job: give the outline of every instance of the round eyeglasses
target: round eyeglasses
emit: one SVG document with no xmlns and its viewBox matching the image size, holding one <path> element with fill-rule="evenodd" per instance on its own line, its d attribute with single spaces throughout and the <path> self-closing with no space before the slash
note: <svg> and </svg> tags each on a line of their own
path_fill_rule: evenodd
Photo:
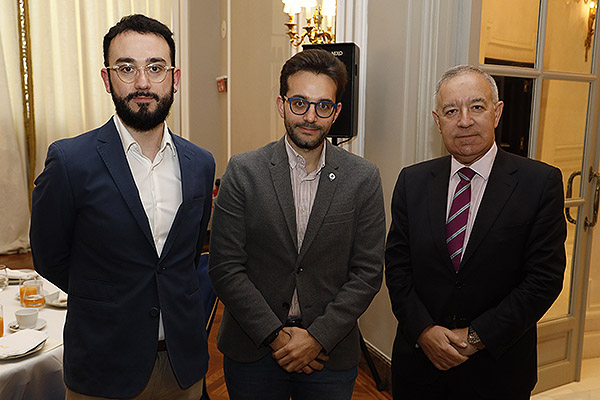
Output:
<svg viewBox="0 0 600 400">
<path fill-rule="evenodd" d="M 303 115 L 307 113 L 311 105 L 314 105 L 315 112 L 318 117 L 323 118 L 329 118 L 333 114 L 337 107 L 337 104 L 329 101 L 311 102 L 303 98 L 297 98 L 295 97 L 289 98 L 282 96 L 283 99 L 288 101 L 291 112 L 297 115 Z"/>
<path fill-rule="evenodd" d="M 169 70 L 175 69 L 175 66 L 168 66 L 161 64 L 154 63 L 138 67 L 132 64 L 127 63 L 123 63 L 112 66 L 106 67 L 106 69 L 116 71 L 117 75 L 122 82 L 127 83 L 132 83 L 137 79 L 140 70 L 144 70 L 145 73 L 148 80 L 154 83 L 160 83 L 164 81 Z"/>
</svg>

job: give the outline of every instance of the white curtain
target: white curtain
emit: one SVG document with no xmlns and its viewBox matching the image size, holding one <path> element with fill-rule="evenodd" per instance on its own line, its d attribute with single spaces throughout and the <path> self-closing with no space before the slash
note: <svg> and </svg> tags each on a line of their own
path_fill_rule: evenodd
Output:
<svg viewBox="0 0 600 400">
<path fill-rule="evenodd" d="M 122 16 L 139 12 L 163 22 L 173 30 L 173 21 L 180 0 L 29 0 L 29 18 L 31 46 L 31 67 L 33 80 L 36 136 L 36 155 L 34 177 L 42 171 L 49 144 L 58 139 L 74 136 L 99 126 L 108 120 L 115 111 L 109 94 L 105 91 L 100 75 L 100 70 L 103 66 L 102 40 L 108 29 L 119 21 Z M 0 0 L 0 55 L 3 68 L 0 68 L 0 94 L 3 104 L 0 108 L 0 254 L 24 250 L 29 247 L 28 232 L 30 214 L 28 200 L 26 144 L 24 134 L 19 59 L 20 39 L 18 33 L 18 13 L 16 0 Z"/>
<path fill-rule="evenodd" d="M 100 71 L 103 66 L 103 55 L 102 40 L 107 31 L 124 16 L 135 13 L 141 13 L 157 19 L 173 29 L 172 19 L 174 0 L 29 0 L 33 69 L 37 148 L 36 175 L 40 173 L 43 168 L 48 146 L 57 139 L 74 136 L 99 126 L 106 122 L 115 111 L 110 96 L 105 90 L 100 77 Z"/>
<path fill-rule="evenodd" d="M 2 102 L 0 109 L 0 254 L 24 250 L 29 247 L 28 241 L 29 211 L 26 146 L 24 132 L 24 123 L 22 93 L 20 77 L 20 55 L 17 2 L 13 0 L 0 0 L 0 61 L 3 68 L 0 68 L 0 98 Z"/>
</svg>

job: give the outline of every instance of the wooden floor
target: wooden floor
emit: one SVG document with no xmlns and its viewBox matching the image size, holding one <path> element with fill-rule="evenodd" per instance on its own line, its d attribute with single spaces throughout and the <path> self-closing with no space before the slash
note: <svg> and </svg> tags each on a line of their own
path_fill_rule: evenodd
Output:
<svg viewBox="0 0 600 400">
<path fill-rule="evenodd" d="M 211 400 L 228 400 L 229 398 L 225 384 L 222 367 L 222 355 L 218 350 L 216 346 L 216 337 L 222 313 L 222 305 L 219 306 L 209 338 L 209 351 L 210 355 L 209 370 L 206 376 L 207 390 L 210 396 Z M 379 392 L 376 388 L 375 384 L 368 374 L 359 369 L 359 374 L 356 383 L 352 400 L 391 400 L 392 396 L 387 392 Z M 10 268 L 18 269 L 25 268 L 33 268 L 33 265 L 30 254 L 24 254 L 20 255 L 0 255 L 0 264 L 6 265 Z"/>
</svg>

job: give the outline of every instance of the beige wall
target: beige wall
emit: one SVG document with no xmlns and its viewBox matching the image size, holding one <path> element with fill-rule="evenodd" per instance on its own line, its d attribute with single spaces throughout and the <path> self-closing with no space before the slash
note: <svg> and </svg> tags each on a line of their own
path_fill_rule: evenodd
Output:
<svg viewBox="0 0 600 400">
<path fill-rule="evenodd" d="M 467 62 L 469 51 L 468 38 L 459 38 L 456 27 L 470 23 L 463 18 L 466 2 L 451 0 L 440 2 L 427 2 L 419 0 L 408 0 L 399 2 L 369 1 L 365 147 L 365 157 L 379 166 L 382 178 L 386 212 L 386 221 L 389 228 L 392 192 L 399 172 L 404 166 L 445 154 L 443 144 L 431 117 L 432 99 L 435 83 L 441 72 L 453 65 Z M 361 330 L 366 340 L 390 359 L 397 324 L 391 310 L 387 289 L 384 285 L 368 310 L 360 319 Z M 463 45 L 462 51 L 458 47 L 458 42 Z"/>
<path fill-rule="evenodd" d="M 218 167 L 227 161 L 222 157 L 223 151 L 221 143 L 222 139 L 222 122 L 219 117 L 221 108 L 220 101 L 221 95 L 217 93 L 215 77 L 222 75 L 220 60 L 221 45 L 220 28 L 220 13 L 219 4 L 213 0 L 188 1 L 189 53 L 189 71 L 182 71 L 182 80 L 187 79 L 189 84 L 188 90 L 189 102 L 189 139 L 196 144 L 210 151 L 215 157 Z"/>
<path fill-rule="evenodd" d="M 282 1 L 231 1 L 231 149 L 232 155 L 257 148 L 277 139 L 283 135 L 283 125 L 276 108 L 275 102 L 279 89 L 278 77 L 283 64 L 290 56 L 289 42 L 285 34 L 285 16 L 282 12 Z"/>
</svg>

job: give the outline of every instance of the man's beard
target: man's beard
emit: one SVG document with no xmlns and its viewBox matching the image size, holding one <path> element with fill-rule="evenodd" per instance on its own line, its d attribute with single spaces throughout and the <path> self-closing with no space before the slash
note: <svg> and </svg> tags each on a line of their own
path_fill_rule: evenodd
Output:
<svg viewBox="0 0 600 400">
<path fill-rule="evenodd" d="M 317 148 L 322 144 L 324 139 L 327 135 L 330 129 L 317 124 L 306 123 L 294 124 L 284 117 L 284 123 L 288 136 L 297 147 L 307 150 L 313 150 Z M 316 138 L 312 139 L 307 139 L 295 132 L 295 128 L 299 127 L 303 127 L 311 129 L 317 129 L 321 132 Z"/>
<path fill-rule="evenodd" d="M 168 95 L 161 97 L 154 93 L 150 92 L 136 91 L 124 97 L 117 97 L 110 82 L 111 91 L 111 95 L 115 106 L 116 112 L 126 126 L 142 132 L 151 130 L 164 122 L 168 115 L 174 99 L 174 89 L 172 86 Z M 144 103 L 138 104 L 139 110 L 135 111 L 129 106 L 129 102 L 138 96 L 143 97 L 148 97 L 153 98 L 156 102 L 156 109 L 153 111 L 149 111 L 149 103 Z"/>
</svg>

